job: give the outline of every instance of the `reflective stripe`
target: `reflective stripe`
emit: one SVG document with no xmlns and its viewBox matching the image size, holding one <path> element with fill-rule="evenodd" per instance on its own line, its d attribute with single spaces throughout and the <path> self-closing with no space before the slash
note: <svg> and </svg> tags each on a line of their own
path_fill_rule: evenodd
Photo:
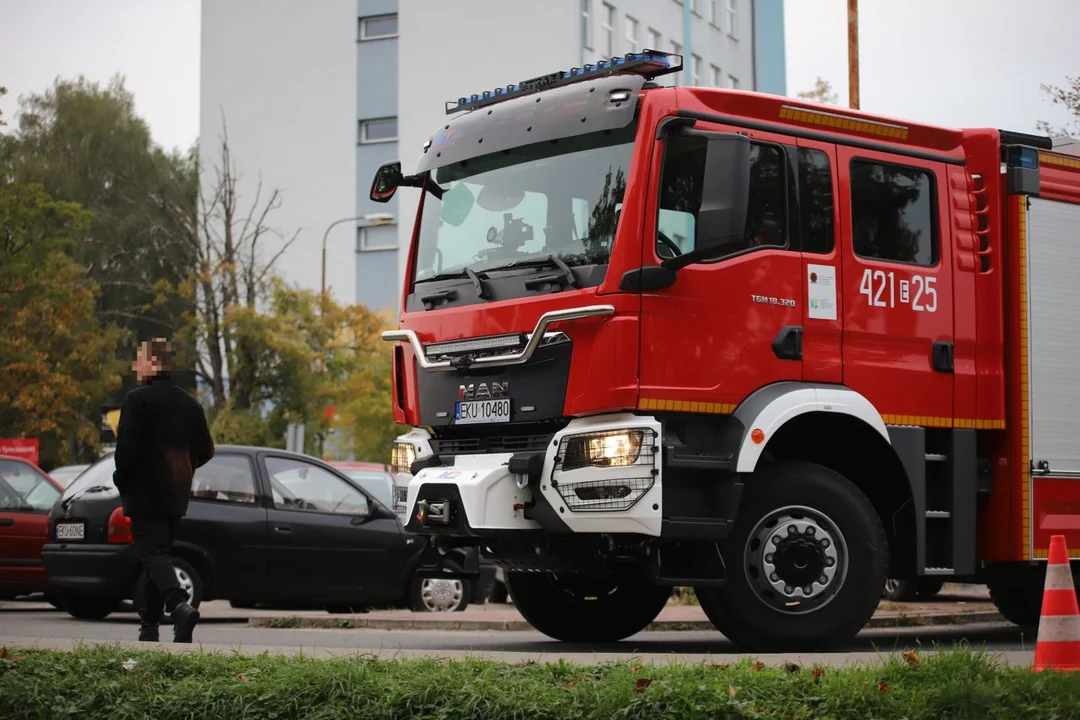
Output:
<svg viewBox="0 0 1080 720">
<path fill-rule="evenodd" d="M 1043 616 L 1040 621 L 1037 642 L 1080 642 L 1080 616 L 1068 615 L 1066 616 Z"/>
<path fill-rule="evenodd" d="M 1062 565 L 1047 565 L 1045 584 L 1045 589 L 1050 590 L 1073 590 L 1074 588 L 1072 572 L 1068 564 Z"/>
</svg>

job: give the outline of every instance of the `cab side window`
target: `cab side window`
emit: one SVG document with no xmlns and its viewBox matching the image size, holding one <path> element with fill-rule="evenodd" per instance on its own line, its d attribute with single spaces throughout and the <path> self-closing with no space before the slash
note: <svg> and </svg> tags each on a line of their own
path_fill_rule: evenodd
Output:
<svg viewBox="0 0 1080 720">
<path fill-rule="evenodd" d="M 853 248 L 856 255 L 863 258 L 933 267 L 938 261 L 938 244 L 935 220 L 934 184 L 931 173 L 927 170 L 854 158 L 851 163 L 850 175 Z"/>
<path fill-rule="evenodd" d="M 832 176 L 828 155 L 820 150 L 811 148 L 798 148 L 798 157 L 800 228 L 801 251 L 805 252 L 826 254 L 831 253 L 835 245 L 834 212 L 834 202 Z"/>
<path fill-rule="evenodd" d="M 656 251 L 662 259 L 691 251 L 697 246 L 696 221 L 702 205 L 707 139 L 700 136 L 673 136 L 667 139 L 661 180 Z M 749 202 L 745 229 L 742 237 L 732 239 L 717 248 L 715 259 L 720 259 L 758 247 L 787 247 L 786 187 L 785 156 L 780 146 L 754 142 L 751 147 Z"/>
</svg>

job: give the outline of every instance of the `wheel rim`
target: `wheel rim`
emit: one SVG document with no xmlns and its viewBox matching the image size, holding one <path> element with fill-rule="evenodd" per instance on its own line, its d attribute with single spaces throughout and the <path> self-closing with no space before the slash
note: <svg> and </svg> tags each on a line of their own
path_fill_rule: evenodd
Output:
<svg viewBox="0 0 1080 720">
<path fill-rule="evenodd" d="M 194 600 L 194 582 L 190 575 L 181 569 L 174 567 L 175 574 L 181 588 L 187 595 L 189 601 Z"/>
<path fill-rule="evenodd" d="M 463 596 L 463 586 L 461 581 L 457 579 L 444 579 L 428 578 L 423 580 L 421 587 L 421 599 L 425 607 L 431 612 L 451 611 L 457 608 L 461 603 Z"/>
<path fill-rule="evenodd" d="M 772 609 L 785 614 L 805 614 L 822 608 L 835 597 L 846 580 L 848 561 L 846 541 L 836 524 L 825 513 L 803 506 L 788 506 L 769 513 L 756 524 L 746 543 L 744 564 L 749 585 L 757 598 Z"/>
<path fill-rule="evenodd" d="M 892 578 L 888 578 L 885 583 L 885 591 L 888 593 L 895 593 L 899 590 L 900 581 L 896 579 Z"/>
</svg>

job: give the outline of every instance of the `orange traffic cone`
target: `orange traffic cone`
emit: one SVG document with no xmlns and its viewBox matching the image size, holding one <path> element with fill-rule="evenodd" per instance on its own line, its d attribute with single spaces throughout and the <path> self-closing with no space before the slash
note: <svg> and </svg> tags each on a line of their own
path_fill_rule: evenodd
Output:
<svg viewBox="0 0 1080 720">
<path fill-rule="evenodd" d="M 1063 671 L 1080 671 L 1080 611 L 1074 586 L 1068 551 L 1063 535 L 1054 535 L 1051 539 L 1033 670 L 1037 672 L 1049 669 Z"/>
</svg>

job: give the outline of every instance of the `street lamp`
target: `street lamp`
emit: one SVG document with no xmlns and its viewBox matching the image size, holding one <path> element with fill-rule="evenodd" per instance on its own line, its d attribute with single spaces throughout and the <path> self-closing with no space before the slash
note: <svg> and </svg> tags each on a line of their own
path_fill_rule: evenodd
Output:
<svg viewBox="0 0 1080 720">
<path fill-rule="evenodd" d="M 321 296 L 325 294 L 326 256 L 326 242 L 330 230 L 341 223 L 357 221 L 364 221 L 371 227 L 376 227 L 393 223 L 394 218 L 392 214 L 388 213 L 369 213 L 363 215 L 345 218 L 340 219 L 332 223 L 327 227 L 322 240 L 322 262 L 321 285 Z"/>
</svg>

